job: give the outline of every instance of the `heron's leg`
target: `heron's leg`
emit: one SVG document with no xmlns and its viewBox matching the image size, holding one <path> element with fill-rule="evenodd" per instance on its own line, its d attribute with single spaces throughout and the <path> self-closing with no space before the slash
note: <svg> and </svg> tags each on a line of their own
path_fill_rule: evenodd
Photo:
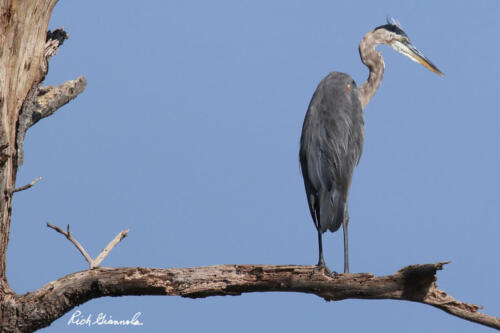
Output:
<svg viewBox="0 0 500 333">
<path fill-rule="evenodd" d="M 318 238 L 319 254 L 319 258 L 317 266 L 320 267 L 326 267 L 326 266 L 323 255 L 322 240 L 322 235 L 318 227 Z"/>
<path fill-rule="evenodd" d="M 319 271 L 323 271 L 324 273 L 325 274 L 329 276 L 334 276 L 338 274 L 334 271 L 333 272 L 328 269 L 325 263 L 323 255 L 322 240 L 322 235 L 318 227 L 318 238 L 319 254 L 319 258 L 317 266 L 313 270 L 312 274 L 314 274 Z"/>
<path fill-rule="evenodd" d="M 349 265 L 348 246 L 348 228 L 349 216 L 346 209 L 345 219 L 344 217 L 343 226 L 344 248 L 344 273 L 349 273 Z"/>
</svg>

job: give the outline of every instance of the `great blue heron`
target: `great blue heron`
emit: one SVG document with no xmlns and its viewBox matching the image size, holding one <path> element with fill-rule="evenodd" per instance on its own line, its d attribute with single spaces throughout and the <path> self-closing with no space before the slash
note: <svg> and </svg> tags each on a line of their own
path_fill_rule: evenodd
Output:
<svg viewBox="0 0 500 333">
<path fill-rule="evenodd" d="M 299 156 L 309 208 L 318 233 L 319 257 L 318 268 L 330 273 L 325 264 L 322 247 L 322 234 L 327 230 L 335 232 L 343 225 L 344 247 L 344 272 L 349 273 L 348 250 L 348 195 L 354 168 L 358 164 L 362 151 L 364 135 L 364 120 L 362 111 L 377 91 L 383 76 L 385 65 L 382 55 L 375 49 L 378 44 L 385 44 L 414 61 L 420 63 L 436 74 L 444 75 L 435 65 L 414 47 L 398 22 L 394 20 L 388 20 L 386 24 L 375 28 L 364 36 L 359 46 L 359 51 L 362 62 L 369 68 L 369 79 L 358 88 L 353 79 L 347 74 L 339 72 L 332 72 L 321 81 L 313 95 L 306 114 L 302 131 Z"/>
</svg>

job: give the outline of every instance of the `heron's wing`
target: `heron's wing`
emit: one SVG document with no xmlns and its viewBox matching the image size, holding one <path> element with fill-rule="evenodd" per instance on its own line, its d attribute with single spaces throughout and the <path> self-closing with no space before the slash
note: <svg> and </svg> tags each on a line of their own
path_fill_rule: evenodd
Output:
<svg viewBox="0 0 500 333">
<path fill-rule="evenodd" d="M 344 215 L 344 208 L 354 168 L 358 164 L 362 150 L 364 122 L 359 97 L 354 82 L 352 86 L 353 92 L 346 91 L 345 79 L 341 80 L 333 75 L 342 73 L 332 73 L 321 82 L 313 96 L 305 118 L 301 141 L 300 160 L 311 213 L 317 225 L 319 220 L 322 231 L 327 229 L 335 230 L 339 227 Z"/>
<path fill-rule="evenodd" d="M 310 149 L 301 149 L 300 159 L 309 209 L 313 220 L 319 231 L 324 232 L 328 229 L 335 232 L 339 228 L 344 218 L 346 197 L 337 184 L 335 174 L 332 170 L 332 162 L 330 157 L 326 154 L 324 150 L 314 148 Z M 314 151 L 318 153 L 310 153 Z"/>
</svg>

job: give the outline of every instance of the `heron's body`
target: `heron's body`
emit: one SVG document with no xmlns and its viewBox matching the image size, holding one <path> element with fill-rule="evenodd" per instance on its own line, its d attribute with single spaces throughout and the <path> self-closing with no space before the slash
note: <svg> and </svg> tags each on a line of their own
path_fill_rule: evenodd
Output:
<svg viewBox="0 0 500 333">
<path fill-rule="evenodd" d="M 362 62 L 369 68 L 369 78 L 358 89 L 353 79 L 347 73 L 333 72 L 326 76 L 319 84 L 310 102 L 304 121 L 301 138 L 299 156 L 310 213 L 318 232 L 319 254 L 318 267 L 326 269 L 322 248 L 322 234 L 328 230 L 335 232 L 343 225 L 344 241 L 344 272 L 349 272 L 348 257 L 348 198 L 353 172 L 361 157 L 364 135 L 364 125 L 363 110 L 378 89 L 383 76 L 385 65 L 381 54 L 374 48 L 379 44 L 386 44 L 413 60 L 422 64 L 436 73 L 442 75 L 440 71 L 411 44 L 408 37 L 397 23 L 388 21 L 388 24 L 376 28 L 365 35 L 360 44 L 359 49 Z"/>
<path fill-rule="evenodd" d="M 364 120 L 358 90 L 354 81 L 348 74 L 333 71 L 320 82 L 311 101 L 305 117 L 301 139 L 300 160 L 310 212 L 317 228 L 322 234 L 328 229 L 333 232 L 337 231 L 348 214 L 347 209 L 348 194 L 354 168 L 358 164 L 362 150 L 364 134 Z"/>
</svg>

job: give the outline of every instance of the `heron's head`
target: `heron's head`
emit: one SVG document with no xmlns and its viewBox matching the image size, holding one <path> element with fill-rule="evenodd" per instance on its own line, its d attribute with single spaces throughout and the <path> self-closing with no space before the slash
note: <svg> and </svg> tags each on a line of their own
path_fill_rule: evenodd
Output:
<svg viewBox="0 0 500 333">
<path fill-rule="evenodd" d="M 409 38 L 406 33 L 402 29 L 400 23 L 393 19 L 387 19 L 387 24 L 378 27 L 373 30 L 376 31 L 380 29 L 384 32 L 384 43 L 388 45 L 398 52 L 406 56 L 412 60 L 423 65 L 430 70 L 435 73 L 442 76 L 444 75 L 440 70 L 411 43 Z"/>
</svg>

